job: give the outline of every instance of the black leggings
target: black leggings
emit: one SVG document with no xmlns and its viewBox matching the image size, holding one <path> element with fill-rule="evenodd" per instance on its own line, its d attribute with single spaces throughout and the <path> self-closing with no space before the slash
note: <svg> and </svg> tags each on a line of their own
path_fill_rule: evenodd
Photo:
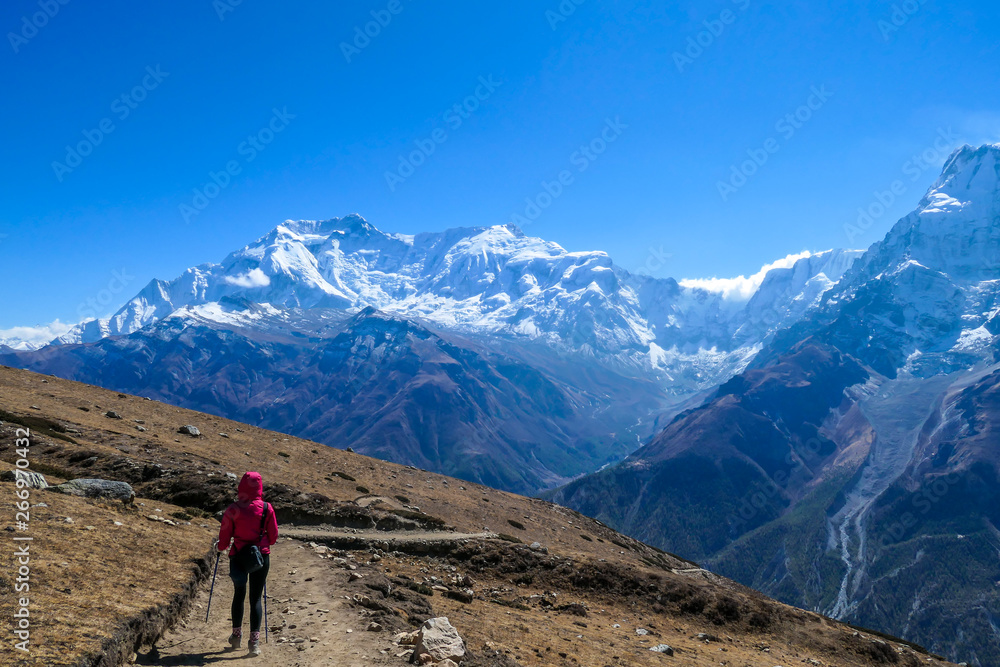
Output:
<svg viewBox="0 0 1000 667">
<path fill-rule="evenodd" d="M 262 613 L 261 599 L 269 567 L 269 555 L 264 555 L 264 566 L 256 572 L 249 574 L 250 612 L 250 632 L 259 632 L 261 627 Z M 231 611 L 232 624 L 233 628 L 242 626 L 244 614 L 244 601 L 247 591 L 247 583 L 238 584 L 234 577 L 234 596 Z"/>
</svg>

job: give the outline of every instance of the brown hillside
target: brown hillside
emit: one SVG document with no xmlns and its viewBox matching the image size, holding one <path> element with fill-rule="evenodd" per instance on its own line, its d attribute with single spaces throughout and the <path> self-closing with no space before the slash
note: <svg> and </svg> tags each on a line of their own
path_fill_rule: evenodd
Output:
<svg viewBox="0 0 1000 667">
<path fill-rule="evenodd" d="M 82 384 L 3 367 L 0 372 L 0 457 L 7 469 L 16 459 L 14 440 L 18 424 L 32 428 L 31 467 L 55 482 L 83 476 L 128 481 L 137 492 L 135 508 L 33 490 L 30 524 L 32 537 L 32 654 L 27 658 L 5 647 L 0 663 L 49 665 L 118 664 L 133 658 L 142 664 L 191 665 L 244 656 L 220 653 L 228 619 L 227 581 L 221 565 L 209 626 L 204 625 L 211 542 L 219 526 L 213 515 L 235 498 L 235 477 L 250 469 L 260 471 L 286 537 L 276 547 L 269 581 L 271 641 L 260 664 L 406 664 L 390 637 L 433 616 L 448 616 L 467 642 L 471 665 L 824 665 L 947 665 L 919 650 L 776 602 L 678 558 L 631 540 L 571 510 L 215 417 Z M 0 632 L 11 637 L 14 534 L 7 530 L 0 573 Z M 5 527 L 14 523 L 14 485 L 0 482 Z M 199 437 L 178 434 L 178 428 L 189 423 L 202 431 Z M 674 648 L 672 657 L 648 650 L 661 643 Z M 373 619 L 385 628 L 381 633 L 363 631 Z M 347 569 L 352 563 L 362 578 L 349 582 Z M 177 526 L 149 519 L 150 514 L 171 519 Z"/>
</svg>

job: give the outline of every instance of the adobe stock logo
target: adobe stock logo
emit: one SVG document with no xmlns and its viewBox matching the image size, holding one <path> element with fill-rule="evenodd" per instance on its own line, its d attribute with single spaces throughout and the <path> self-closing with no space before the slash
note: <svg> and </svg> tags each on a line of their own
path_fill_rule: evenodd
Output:
<svg viewBox="0 0 1000 667">
<path fill-rule="evenodd" d="M 751 0 L 731 0 L 737 6 L 737 12 L 727 8 L 721 11 L 716 18 L 707 19 L 702 22 L 704 29 L 688 37 L 683 51 L 675 51 L 672 55 L 677 71 L 683 74 L 686 68 L 691 65 L 699 58 L 725 33 L 729 26 L 733 25 L 739 17 L 749 6 Z"/>
<path fill-rule="evenodd" d="M 760 147 L 746 149 L 747 160 L 731 165 L 729 179 L 717 181 L 717 189 L 723 202 L 727 201 L 734 194 L 747 184 L 752 177 L 782 148 L 782 142 L 772 136 L 765 140 Z M 805 126 L 833 95 L 824 85 L 812 86 L 806 102 L 777 120 L 773 127 L 787 143 Z"/>
<path fill-rule="evenodd" d="M 111 134 L 117 127 L 111 117 L 105 117 L 92 129 L 82 130 L 83 139 L 72 145 L 65 146 L 66 153 L 63 161 L 53 161 L 51 165 L 58 181 L 62 182 L 66 176 L 82 164 L 84 159 L 93 153 L 96 147 L 102 143 L 107 135 Z M 147 99 L 148 94 L 157 88 L 169 74 L 161 70 L 158 64 L 155 69 L 151 66 L 146 67 L 146 74 L 138 85 L 115 98 L 110 105 L 110 110 L 121 121 L 127 119 L 140 103 Z"/>
<path fill-rule="evenodd" d="M 180 203 L 179 212 L 186 224 L 208 207 L 212 200 L 219 196 L 232 182 L 233 178 L 242 172 L 244 166 L 238 159 L 230 159 L 219 172 L 211 171 L 207 174 L 209 179 L 201 188 L 194 188 L 191 203 Z M 242 157 L 244 163 L 249 164 L 274 141 L 277 135 L 286 129 L 290 122 L 296 115 L 288 112 L 286 106 L 280 110 L 276 108 L 272 109 L 272 117 L 266 125 L 250 135 L 236 147 L 237 154 Z"/>
<path fill-rule="evenodd" d="M 383 172 L 389 191 L 393 192 L 419 169 L 441 145 L 449 139 L 449 134 L 441 127 L 437 127 L 427 137 L 414 140 L 415 149 L 404 155 L 399 155 L 396 170 Z M 495 80 L 491 74 L 485 77 L 480 76 L 473 92 L 447 109 L 441 116 L 442 121 L 453 131 L 458 130 L 480 107 L 504 82 Z"/>
<path fill-rule="evenodd" d="M 77 306 L 77 314 L 80 320 L 89 320 L 101 317 L 115 301 L 116 296 L 123 292 L 135 279 L 135 275 L 129 273 L 125 267 L 121 269 L 112 271 L 112 276 L 105 288 L 98 291 L 96 295 L 88 298 Z"/>
<path fill-rule="evenodd" d="M 648 246 L 648 254 L 643 264 L 632 271 L 633 275 L 638 275 L 650 277 L 660 270 L 665 265 L 667 260 L 673 257 L 673 253 L 666 253 L 662 244 L 657 249 L 652 246 Z"/>
<path fill-rule="evenodd" d="M 220 21 L 221 22 L 225 20 L 227 14 L 235 11 L 235 8 L 241 4 L 243 0 L 213 0 L 213 6 Z"/>
<path fill-rule="evenodd" d="M 561 0 L 555 11 L 551 9 L 545 11 L 545 17 L 553 31 L 557 29 L 560 23 L 567 21 L 569 17 L 573 15 L 578 7 L 583 4 L 586 0 Z"/>
<path fill-rule="evenodd" d="M 923 150 L 914 154 L 900 166 L 900 170 L 903 176 L 910 177 L 905 181 L 901 178 L 894 179 L 886 188 L 873 191 L 872 198 L 866 205 L 858 208 L 856 220 L 852 223 L 844 223 L 843 229 L 849 243 L 853 243 L 857 237 L 861 236 L 880 219 L 890 211 L 892 206 L 907 192 L 911 184 L 916 183 L 926 171 L 938 168 L 942 162 L 955 147 L 965 142 L 949 127 L 939 129 L 933 142 Z"/>
<path fill-rule="evenodd" d="M 884 41 L 886 42 L 890 41 L 891 37 L 910 21 L 921 9 L 928 0 L 903 0 L 903 2 L 892 5 L 892 10 L 887 20 L 882 18 L 878 21 L 877 26 Z"/>
<path fill-rule="evenodd" d="M 543 180 L 540 184 L 540 190 L 533 196 L 526 197 L 523 212 L 513 212 L 510 223 L 518 226 L 522 229 L 539 218 L 576 180 L 575 174 L 569 169 L 562 169 L 551 182 Z M 603 154 L 607 151 L 610 145 L 619 139 L 622 134 L 629 126 L 621 121 L 617 115 L 614 120 L 607 118 L 599 134 L 573 152 L 567 160 L 575 168 L 577 173 L 584 173 Z"/>
<path fill-rule="evenodd" d="M 362 26 L 355 26 L 351 42 L 341 41 L 339 47 L 347 63 L 351 63 L 353 58 L 358 55 L 371 44 L 373 40 L 381 34 L 383 29 L 389 26 L 395 16 L 399 15 L 405 8 L 400 0 L 390 0 L 384 9 L 372 10 L 370 14 L 373 20 L 367 22 Z"/>
<path fill-rule="evenodd" d="M 38 5 L 40 11 L 34 12 L 30 17 L 22 16 L 20 29 L 18 33 L 8 32 L 7 37 L 15 54 L 19 53 L 21 47 L 26 44 L 59 13 L 61 6 L 67 5 L 71 0 L 39 0 Z"/>
</svg>

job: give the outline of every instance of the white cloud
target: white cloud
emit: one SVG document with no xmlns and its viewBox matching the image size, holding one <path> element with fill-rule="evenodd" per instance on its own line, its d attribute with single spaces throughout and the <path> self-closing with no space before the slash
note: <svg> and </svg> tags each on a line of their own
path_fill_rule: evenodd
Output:
<svg viewBox="0 0 1000 667">
<path fill-rule="evenodd" d="M 0 330 L 0 344 L 5 344 L 18 349 L 35 349 L 68 332 L 74 325 L 64 323 L 57 319 L 50 324 L 31 327 L 15 327 L 8 329 Z"/>
<path fill-rule="evenodd" d="M 224 280 L 229 284 L 246 288 L 251 288 L 268 286 L 270 283 L 270 278 L 259 268 L 255 268 L 246 273 L 235 276 L 226 276 Z"/>
<path fill-rule="evenodd" d="M 792 254 L 764 266 L 756 273 L 748 277 L 743 275 L 731 278 L 684 279 L 678 282 L 682 287 L 695 288 L 722 294 L 723 298 L 734 300 L 748 300 L 755 293 L 762 283 L 767 273 L 773 269 L 788 268 L 795 264 L 798 260 L 812 256 L 812 252 L 804 251 L 797 254 Z"/>
</svg>

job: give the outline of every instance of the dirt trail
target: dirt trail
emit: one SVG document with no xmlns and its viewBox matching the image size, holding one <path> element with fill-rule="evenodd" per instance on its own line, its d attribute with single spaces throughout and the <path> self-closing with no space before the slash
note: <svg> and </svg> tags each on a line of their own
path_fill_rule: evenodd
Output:
<svg viewBox="0 0 1000 667">
<path fill-rule="evenodd" d="M 232 651 L 225 650 L 230 632 L 230 607 L 233 589 L 224 555 L 219 565 L 208 624 L 204 618 L 210 592 L 207 585 L 199 593 L 193 610 L 175 630 L 166 634 L 157 645 L 158 655 L 145 649 L 139 656 L 136 664 L 168 666 L 222 664 L 233 661 L 254 660 L 257 664 L 296 667 L 326 664 L 348 667 L 367 667 L 375 665 L 405 665 L 404 661 L 392 655 L 391 634 L 366 632 L 368 621 L 345 599 L 348 571 L 332 567 L 329 561 L 320 558 L 300 541 L 283 537 L 273 546 L 267 587 L 269 596 L 267 624 L 272 630 L 269 643 L 262 643 L 262 656 L 252 659 L 245 650 L 248 635 L 249 609 L 245 615 L 243 649 Z"/>
<path fill-rule="evenodd" d="M 286 536 L 301 540 L 327 542 L 335 541 L 387 542 L 391 544 L 397 544 L 428 542 L 451 542 L 470 539 L 496 539 L 498 535 L 490 532 L 468 533 L 462 533 L 447 531 L 423 531 L 415 530 L 411 531 L 393 532 L 370 530 L 321 530 L 306 528 L 289 528 L 282 533 Z"/>
</svg>

